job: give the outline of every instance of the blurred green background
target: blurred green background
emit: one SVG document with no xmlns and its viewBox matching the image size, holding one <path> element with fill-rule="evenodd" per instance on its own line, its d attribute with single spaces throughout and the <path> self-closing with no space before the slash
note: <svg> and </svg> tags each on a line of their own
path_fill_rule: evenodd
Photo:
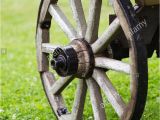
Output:
<svg viewBox="0 0 160 120">
<path fill-rule="evenodd" d="M 35 41 L 36 19 L 37 19 L 38 7 L 41 0 L 1 0 L 0 5 L 1 3 L 0 10 L 1 15 L 0 24 L 0 37 L 1 41 L 0 45 L 1 50 L 0 59 L 1 63 L 0 80 L 0 120 L 48 120 L 55 119 L 50 107 L 45 96 L 37 69 L 36 56 Z M 159 71 L 159 61 L 154 53 L 152 58 L 148 59 L 149 67 L 149 82 L 148 97 L 146 107 L 143 115 L 142 120 L 158 120 L 160 112 L 159 111 L 159 103 L 160 99 L 159 94 L 159 81 L 160 76 Z M 114 81 L 112 81 L 121 95 L 122 95 L 126 101 L 129 95 L 129 93 L 125 91 L 129 89 L 129 82 L 124 79 L 129 78 L 124 75 L 119 75 L 113 72 L 109 72 L 109 77 Z M 100 28 L 99 33 L 101 34 L 108 25 L 108 14 L 113 12 L 111 7 L 104 1 L 103 3 L 101 19 L 100 24 Z M 52 25 L 52 31 L 51 40 L 54 37 L 55 42 L 63 44 L 67 44 L 67 38 L 62 32 L 60 28 L 54 22 Z M 66 90 L 63 94 L 66 100 L 65 101 L 70 111 L 74 99 L 74 95 L 76 87 L 76 80 L 68 86 Z M 87 95 L 84 114 L 84 120 L 92 120 L 93 118 L 92 110 L 88 92 Z M 62 0 L 64 1 L 60 1 L 60 5 L 73 25 L 76 25 L 72 18 L 71 9 L 67 0 Z M 116 120 L 117 117 L 113 109 L 107 102 L 106 98 L 104 98 L 105 106 L 108 117 L 109 115 L 109 120 Z M 84 8 L 87 17 L 88 11 L 88 1 L 83 0 Z"/>
</svg>

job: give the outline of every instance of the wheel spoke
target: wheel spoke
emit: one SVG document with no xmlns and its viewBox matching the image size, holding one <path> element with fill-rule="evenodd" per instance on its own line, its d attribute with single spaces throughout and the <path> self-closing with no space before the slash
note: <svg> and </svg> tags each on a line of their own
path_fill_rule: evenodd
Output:
<svg viewBox="0 0 160 120">
<path fill-rule="evenodd" d="M 109 44 L 117 34 L 120 27 L 119 20 L 116 18 L 109 26 L 104 32 L 98 39 L 98 40 L 95 41 L 92 45 L 93 52 L 96 53 L 101 51 L 105 49 L 106 49 Z"/>
<path fill-rule="evenodd" d="M 77 30 L 80 37 L 84 38 L 86 33 L 86 29 L 87 27 L 84 13 L 82 5 L 81 0 L 73 0 L 69 1 L 71 2 L 72 11 L 73 11 L 74 18 L 76 21 L 78 29 Z"/>
<path fill-rule="evenodd" d="M 65 115 L 61 115 L 59 119 L 57 120 L 71 120 L 72 119 L 72 115 L 71 114 L 67 114 Z"/>
<path fill-rule="evenodd" d="M 125 104 L 121 97 L 113 86 L 109 79 L 106 75 L 104 71 L 96 69 L 95 69 L 93 74 L 93 78 L 97 81 L 98 85 L 99 85 L 106 95 L 108 99 L 108 100 L 111 104 L 119 116 L 120 117 L 121 117 L 124 111 L 125 105 Z"/>
<path fill-rule="evenodd" d="M 52 84 L 53 85 L 55 81 L 55 78 L 52 73 L 48 72 L 44 72 L 41 76 L 43 79 L 44 86 L 46 90 L 46 93 L 48 97 L 50 103 L 53 107 L 53 109 L 56 115 L 60 117 L 57 117 L 62 120 L 65 120 L 61 118 L 64 116 L 59 116 L 57 112 L 57 109 L 60 108 L 65 108 L 65 106 L 63 98 L 61 95 L 62 94 L 57 95 L 53 95 L 53 94 L 49 92 L 49 90 Z"/>
<path fill-rule="evenodd" d="M 61 28 L 68 37 L 71 41 L 72 40 L 77 38 L 77 34 L 75 30 L 71 24 L 68 20 L 65 15 L 59 7 L 58 5 L 54 4 L 55 5 L 51 4 L 49 7 L 49 11 L 50 13 Z"/>
<path fill-rule="evenodd" d="M 70 77 L 63 77 L 59 80 L 56 81 L 50 89 L 50 92 L 53 94 L 57 95 L 61 93 L 66 87 L 74 78 L 73 76 L 68 76 Z"/>
<path fill-rule="evenodd" d="M 93 78 L 89 78 L 91 79 L 86 80 L 88 88 L 90 92 L 90 95 L 92 107 L 94 114 L 94 119 L 97 120 L 106 120 L 105 109 L 100 105 L 104 103 L 103 102 L 101 94 L 100 88 Z"/>
<path fill-rule="evenodd" d="M 122 17 L 122 15 L 118 14 L 118 11 L 120 11 L 116 9 L 115 11 L 117 12 L 117 16 L 120 16 L 114 20 L 104 32 L 98 39 L 98 40 L 93 43 L 92 46 L 93 52 L 96 53 L 100 52 L 106 49 L 110 42 L 115 38 L 117 34 L 120 29 L 120 25 L 121 27 L 119 20 L 120 17 L 121 19 Z M 115 6 L 118 6 L 116 5 L 118 4 L 114 5 L 113 4 L 115 0 L 110 0 L 110 2 L 114 8 L 118 8 Z M 139 7 L 135 7 L 134 10 L 137 11 Z M 124 32 L 127 33 L 128 35 L 128 32 Z M 121 20 L 124 21 L 126 20 Z M 123 30 L 126 31 L 128 30 Z"/>
<path fill-rule="evenodd" d="M 52 45 L 48 43 L 43 43 L 42 46 L 42 52 L 47 53 L 53 53 L 56 48 L 61 46 L 59 45 Z"/>
<path fill-rule="evenodd" d="M 86 37 L 85 36 L 86 40 L 90 43 L 93 43 L 98 37 L 98 32 L 99 24 L 101 9 L 102 0 L 90 0 L 89 15 L 87 26 Z"/>
<path fill-rule="evenodd" d="M 130 65 L 126 63 L 116 60 L 108 58 L 102 57 L 99 57 L 95 58 L 95 66 L 97 67 L 109 69 L 120 72 L 124 72 L 125 73 L 130 74 Z"/>
<path fill-rule="evenodd" d="M 75 98 L 72 110 L 72 120 L 82 120 L 84 105 L 86 96 L 87 88 L 85 80 L 81 79 L 79 79 L 79 82 L 77 90 L 75 97 Z"/>
</svg>

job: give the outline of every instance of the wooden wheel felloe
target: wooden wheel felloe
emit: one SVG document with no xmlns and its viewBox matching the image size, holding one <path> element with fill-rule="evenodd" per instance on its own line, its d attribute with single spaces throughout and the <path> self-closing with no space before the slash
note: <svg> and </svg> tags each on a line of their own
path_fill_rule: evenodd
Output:
<svg viewBox="0 0 160 120">
<path fill-rule="evenodd" d="M 132 34 L 130 30 L 138 23 L 133 7 L 129 1 L 119 0 L 111 0 L 111 3 L 117 16 L 117 17 L 103 33 L 98 37 L 99 20 L 100 18 L 102 2 L 101 0 L 91 0 L 90 2 L 88 22 L 87 24 L 86 21 L 81 0 L 71 0 L 71 6 L 73 13 L 75 19 L 77 24 L 77 28 L 76 31 L 58 5 L 58 0 L 42 0 L 39 10 L 39 14 L 37 22 L 36 42 L 38 67 L 46 95 L 56 117 L 60 120 L 82 120 L 84 106 L 87 89 L 89 90 L 92 107 L 95 120 L 105 120 L 110 117 L 106 115 L 104 108 L 100 107 L 103 102 L 101 93 L 101 89 L 105 94 L 109 102 L 112 106 L 118 115 L 120 119 L 125 120 L 136 120 L 140 119 L 144 109 L 147 93 L 147 74 L 147 61 L 145 48 L 141 39 L 139 32 Z M 57 81 L 53 73 L 49 68 L 51 62 L 48 58 L 48 54 L 53 54 L 58 47 L 50 44 L 49 29 L 50 31 L 51 21 L 52 17 L 58 24 L 63 31 L 71 42 L 68 46 L 74 51 L 76 60 L 79 62 L 73 62 L 77 68 L 69 74 L 67 73 L 58 80 Z M 126 63 L 109 57 L 104 54 L 110 43 L 113 39 L 121 26 L 128 40 L 129 48 L 129 56 L 130 62 Z M 111 70 L 125 73 L 130 76 L 130 82 L 131 96 L 129 102 L 126 104 L 107 76 L 106 70 Z M 66 109 L 63 98 L 61 94 L 68 85 L 76 76 L 79 80 L 76 94 L 71 113 Z M 65 70 L 72 67 L 67 64 Z M 63 51 L 69 48 L 61 47 Z M 73 53 L 67 57 L 73 58 Z M 58 61 L 54 61 L 54 64 Z M 60 65 L 63 67 L 64 64 Z M 90 47 L 92 49 L 87 49 Z M 73 72 L 75 74 L 70 74 Z M 81 41 L 83 38 L 83 42 Z"/>
</svg>

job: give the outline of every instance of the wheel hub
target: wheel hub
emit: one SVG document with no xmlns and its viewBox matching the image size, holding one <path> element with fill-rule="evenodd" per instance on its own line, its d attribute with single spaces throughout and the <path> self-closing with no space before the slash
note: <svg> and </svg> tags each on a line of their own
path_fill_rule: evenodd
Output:
<svg viewBox="0 0 160 120">
<path fill-rule="evenodd" d="M 69 46 L 63 47 L 64 48 L 58 47 L 56 48 L 53 53 L 53 57 L 51 61 L 51 65 L 54 70 L 61 76 L 66 77 L 64 76 L 76 75 L 76 77 L 81 78 L 87 78 L 91 76 L 93 72 L 94 64 L 94 56 L 91 48 L 89 44 L 89 43 L 82 39 L 76 39 L 71 42 Z"/>
</svg>

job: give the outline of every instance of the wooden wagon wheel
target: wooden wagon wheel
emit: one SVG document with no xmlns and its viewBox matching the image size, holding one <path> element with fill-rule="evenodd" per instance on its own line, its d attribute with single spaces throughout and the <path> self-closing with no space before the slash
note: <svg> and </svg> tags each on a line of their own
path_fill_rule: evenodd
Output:
<svg viewBox="0 0 160 120">
<path fill-rule="evenodd" d="M 114 108 L 120 119 L 125 120 L 136 120 L 140 119 L 144 109 L 147 93 L 147 80 L 148 80 L 146 52 L 142 41 L 139 32 L 131 34 L 131 29 L 138 24 L 133 7 L 129 1 L 119 0 L 111 0 L 112 5 L 117 16 L 117 17 L 104 32 L 99 38 L 98 35 L 98 31 L 102 0 L 91 0 L 89 10 L 88 25 L 86 22 L 81 1 L 82 0 L 71 0 L 71 5 L 74 17 L 76 21 L 77 25 L 77 30 L 74 29 L 68 20 L 66 16 L 62 11 L 57 4 L 58 0 L 42 0 L 39 10 L 39 14 L 37 24 L 36 40 L 37 54 L 38 68 L 47 97 L 57 119 L 64 120 L 81 120 L 83 115 L 83 111 L 87 88 L 89 89 L 92 107 L 95 120 L 103 120 L 107 119 L 105 111 L 101 106 L 102 100 L 102 96 L 100 90 L 104 92 L 113 108 Z M 129 47 L 129 53 L 130 63 L 125 63 L 121 61 L 106 57 L 103 53 L 106 49 L 115 36 L 120 27 L 121 26 L 123 30 L 128 41 Z M 114 71 L 123 72 L 130 75 L 130 80 L 131 98 L 128 103 L 125 103 L 114 87 L 111 82 L 107 76 L 105 71 L 109 69 Z M 48 42 L 50 41 L 49 32 L 52 17 L 58 24 L 67 36 L 72 42 L 66 47 L 62 48 L 53 46 Z M 75 77 L 79 77 L 79 81 L 75 98 L 72 111 L 71 113 L 68 112 L 64 104 L 63 99 L 61 93 L 66 87 Z M 49 71 L 50 62 L 47 57 L 49 54 L 53 54 L 52 67 L 62 76 L 67 76 L 55 81 L 54 74 Z"/>
</svg>

